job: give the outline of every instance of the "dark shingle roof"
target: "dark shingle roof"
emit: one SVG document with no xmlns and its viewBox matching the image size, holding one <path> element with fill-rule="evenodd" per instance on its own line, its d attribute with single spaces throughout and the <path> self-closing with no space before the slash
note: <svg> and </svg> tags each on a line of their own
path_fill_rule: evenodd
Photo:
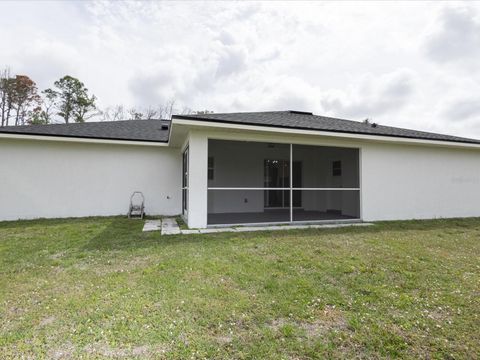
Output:
<svg viewBox="0 0 480 360">
<path fill-rule="evenodd" d="M 270 112 L 219 113 L 192 115 L 174 115 L 172 119 L 185 119 L 218 122 L 235 124 L 290 128 L 294 129 L 313 130 L 345 133 L 396 137 L 418 139 L 480 144 L 480 140 L 466 138 L 407 129 L 380 125 L 373 126 L 362 122 L 315 115 L 311 113 L 294 111 L 274 111 Z"/>
<path fill-rule="evenodd" d="M 29 135 L 36 135 L 66 137 L 133 141 L 156 142 L 168 142 L 170 127 L 170 120 L 124 120 L 123 121 L 72 123 L 66 124 L 33 125 L 0 127 L 0 133 L 7 133 Z"/>
<path fill-rule="evenodd" d="M 380 125 L 373 126 L 362 122 L 341 119 L 314 115 L 310 113 L 291 111 L 276 111 L 271 112 L 220 113 L 214 114 L 186 115 L 174 115 L 173 119 L 184 119 L 246 125 L 257 125 L 261 126 L 346 133 L 407 138 L 476 144 L 480 144 L 480 140 L 393 127 Z M 0 133 L 83 138 L 168 143 L 171 122 L 167 120 L 123 120 L 123 121 L 38 125 L 14 126 L 0 127 Z"/>
</svg>

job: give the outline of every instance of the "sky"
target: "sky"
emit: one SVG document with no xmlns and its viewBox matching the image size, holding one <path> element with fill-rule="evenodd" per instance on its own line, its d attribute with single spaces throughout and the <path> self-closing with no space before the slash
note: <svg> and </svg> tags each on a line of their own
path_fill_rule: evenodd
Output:
<svg viewBox="0 0 480 360">
<path fill-rule="evenodd" d="M 223 112 L 287 110 L 311 111 L 316 114 L 358 120 L 368 119 L 380 124 L 480 138 L 480 3 L 464 2 L 189 2 L 66 1 L 1 1 L 0 6 L 0 67 L 9 66 L 13 74 L 29 75 L 41 89 L 51 87 L 54 81 L 67 74 L 79 78 L 97 98 L 100 108 L 117 105 L 144 107 L 162 105 L 174 99 L 178 111 L 185 108 Z"/>
</svg>

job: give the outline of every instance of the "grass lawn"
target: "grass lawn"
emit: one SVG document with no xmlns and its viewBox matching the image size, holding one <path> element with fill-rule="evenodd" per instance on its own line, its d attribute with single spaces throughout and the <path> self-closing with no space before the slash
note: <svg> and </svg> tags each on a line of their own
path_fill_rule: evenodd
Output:
<svg viewBox="0 0 480 360">
<path fill-rule="evenodd" d="M 161 237 L 159 233 L 141 233 L 143 222 L 119 218 L 89 218 L 81 219 L 0 222 L 0 352 L 2 358 L 109 358 L 260 358 L 281 359 L 328 358 L 433 358 L 444 359 L 479 358 L 480 348 L 480 219 L 424 221 L 383 223 L 370 227 L 321 230 L 315 229 L 266 232 L 167 236 Z"/>
</svg>

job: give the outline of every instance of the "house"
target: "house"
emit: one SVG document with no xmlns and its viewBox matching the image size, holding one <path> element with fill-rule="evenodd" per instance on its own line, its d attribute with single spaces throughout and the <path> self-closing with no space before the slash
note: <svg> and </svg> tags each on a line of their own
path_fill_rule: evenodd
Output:
<svg viewBox="0 0 480 360">
<path fill-rule="evenodd" d="M 174 115 L 171 120 L 143 120 L 23 126 L 0 128 L 0 220 L 108 215 L 126 214 L 130 195 L 135 190 L 143 191 L 146 199 L 146 213 L 152 215 L 183 215 L 191 228 L 236 224 L 338 221 L 343 222 L 480 216 L 480 141 L 471 139 L 320 116 L 298 111 L 262 112 L 189 115 Z"/>
</svg>

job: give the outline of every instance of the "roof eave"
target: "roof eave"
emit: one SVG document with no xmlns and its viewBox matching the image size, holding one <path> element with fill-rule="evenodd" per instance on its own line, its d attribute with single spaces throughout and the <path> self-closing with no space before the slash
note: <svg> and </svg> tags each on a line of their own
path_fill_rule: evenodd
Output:
<svg viewBox="0 0 480 360">
<path fill-rule="evenodd" d="M 109 144 L 123 145 L 156 146 L 167 146 L 169 145 L 168 141 L 146 140 L 127 139 L 115 138 L 93 137 L 88 137 L 64 135 L 56 135 L 34 134 L 7 132 L 0 132 L 0 139 L 4 138 L 9 139 L 36 140 L 46 141 L 69 142 L 86 143 Z"/>
</svg>

